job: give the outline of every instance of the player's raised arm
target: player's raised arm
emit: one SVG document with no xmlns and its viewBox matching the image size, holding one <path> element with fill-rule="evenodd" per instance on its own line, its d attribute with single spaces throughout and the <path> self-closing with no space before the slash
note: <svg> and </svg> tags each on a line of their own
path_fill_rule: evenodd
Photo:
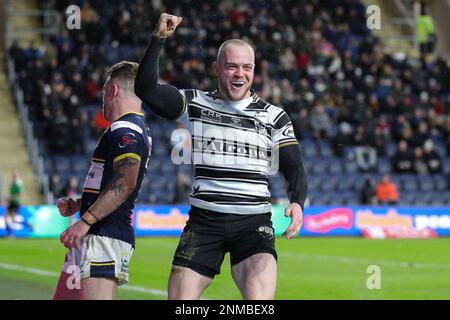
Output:
<svg viewBox="0 0 450 320">
<path fill-rule="evenodd" d="M 158 84 L 159 70 L 159 57 L 160 51 L 164 44 L 166 38 L 172 35 L 182 20 L 182 18 L 170 14 L 162 13 L 160 17 L 155 30 L 151 38 L 143 58 L 140 63 L 137 75 L 135 81 L 135 94 L 143 101 L 157 114 L 168 119 L 174 119 L 182 114 L 184 107 L 184 100 L 182 94 L 174 87 L 170 85 L 164 85 Z"/>
</svg>

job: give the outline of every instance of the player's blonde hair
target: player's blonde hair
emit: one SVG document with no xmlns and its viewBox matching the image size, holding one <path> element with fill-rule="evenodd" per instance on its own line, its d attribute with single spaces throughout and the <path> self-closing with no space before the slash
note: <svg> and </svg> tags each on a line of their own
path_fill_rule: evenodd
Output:
<svg viewBox="0 0 450 320">
<path fill-rule="evenodd" d="M 246 46 L 252 50 L 252 51 L 254 55 L 254 49 L 252 45 L 248 42 L 244 40 L 240 39 L 230 39 L 226 41 L 222 43 L 222 44 L 219 48 L 217 56 L 217 62 L 220 62 L 220 60 L 223 54 L 224 50 L 228 47 L 232 45 L 242 46 Z"/>
</svg>

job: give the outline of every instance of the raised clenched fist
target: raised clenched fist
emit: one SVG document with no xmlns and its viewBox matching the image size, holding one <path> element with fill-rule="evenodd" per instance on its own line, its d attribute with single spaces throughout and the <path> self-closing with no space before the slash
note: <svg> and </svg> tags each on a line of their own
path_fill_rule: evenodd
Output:
<svg viewBox="0 0 450 320">
<path fill-rule="evenodd" d="M 182 20 L 182 17 L 180 17 L 172 15 L 166 13 L 162 13 L 158 21 L 155 32 L 154 33 L 155 35 L 162 38 L 166 38 L 172 35 Z"/>
</svg>

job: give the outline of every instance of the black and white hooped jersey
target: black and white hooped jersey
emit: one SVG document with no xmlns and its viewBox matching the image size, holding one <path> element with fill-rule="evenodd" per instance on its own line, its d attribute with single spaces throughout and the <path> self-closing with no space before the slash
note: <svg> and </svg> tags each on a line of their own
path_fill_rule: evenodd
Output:
<svg viewBox="0 0 450 320">
<path fill-rule="evenodd" d="M 86 178 L 82 194 L 80 213 L 82 215 L 95 201 L 110 181 L 113 176 L 113 163 L 125 158 L 132 158 L 140 160 L 140 167 L 138 176 L 136 186 L 133 192 L 118 209 L 91 227 L 88 233 L 97 235 L 106 236 L 124 241 L 134 246 L 135 237 L 131 222 L 131 217 L 135 202 L 140 190 L 146 171 L 152 145 L 152 141 L 149 135 L 149 130 L 145 120 L 144 114 L 131 112 L 121 116 L 115 121 L 111 125 L 101 136 L 95 148 L 93 155 L 90 169 Z"/>
<path fill-rule="evenodd" d="M 266 102 L 253 93 L 250 98 L 239 101 L 228 101 L 219 97 L 216 92 L 206 92 L 192 89 L 180 90 L 184 100 L 184 108 L 178 119 L 190 133 L 191 139 L 191 158 L 195 171 L 195 179 L 190 197 L 191 205 L 205 209 L 224 213 L 243 214 L 259 214 L 271 211 L 268 174 L 276 172 L 277 168 L 276 154 L 279 148 L 285 145 L 298 143 L 294 134 L 292 124 L 287 114 L 280 108 Z"/>
</svg>

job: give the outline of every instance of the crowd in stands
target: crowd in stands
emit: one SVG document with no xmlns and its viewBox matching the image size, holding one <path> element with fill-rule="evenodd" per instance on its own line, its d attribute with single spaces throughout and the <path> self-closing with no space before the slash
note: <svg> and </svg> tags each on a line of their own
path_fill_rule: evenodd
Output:
<svg viewBox="0 0 450 320">
<path fill-rule="evenodd" d="M 40 0 L 42 7 L 57 9 L 63 22 L 66 6 L 76 3 L 81 7 L 81 30 L 67 30 L 64 23 L 59 34 L 42 50 L 33 43 L 23 44 L 16 41 L 9 49 L 26 102 L 44 148 L 53 155 L 90 154 L 93 141 L 109 125 L 101 116 L 101 90 L 107 67 L 121 60 L 139 60 L 161 11 L 183 16 L 183 21 L 175 36 L 168 39 L 160 61 L 161 80 L 181 88 L 196 88 L 209 91 L 216 89 L 217 83 L 211 67 L 221 42 L 230 38 L 242 38 L 254 44 L 256 55 L 256 69 L 253 87 L 259 95 L 269 102 L 284 108 L 292 120 L 296 135 L 304 148 L 313 148 L 319 141 L 322 149 L 332 149 L 331 159 L 356 162 L 362 182 L 366 174 L 381 174 L 379 166 L 386 159 L 389 163 L 389 174 L 449 174 L 444 163 L 450 155 L 450 70 L 447 62 L 439 57 L 414 59 L 406 55 L 385 53 L 381 41 L 366 28 L 365 7 L 357 0 L 292 0 L 198 1 L 194 7 L 190 1 L 172 1 L 168 2 L 136 0 L 95 1 L 81 0 Z M 158 118 L 146 109 L 151 131 L 153 126 L 157 139 L 154 144 L 165 143 L 168 157 L 170 153 L 170 127 L 157 128 Z M 180 190 L 186 190 L 187 177 L 172 171 L 177 186 L 173 188 L 173 201 L 178 201 Z M 366 195 L 360 200 L 372 204 L 373 198 Z M 305 149 L 305 160 L 308 165 L 309 153 Z M 315 173 L 312 169 L 308 176 L 313 177 Z M 383 199 L 380 203 L 392 201 Z M 161 201 L 154 197 L 151 201 Z"/>
</svg>

